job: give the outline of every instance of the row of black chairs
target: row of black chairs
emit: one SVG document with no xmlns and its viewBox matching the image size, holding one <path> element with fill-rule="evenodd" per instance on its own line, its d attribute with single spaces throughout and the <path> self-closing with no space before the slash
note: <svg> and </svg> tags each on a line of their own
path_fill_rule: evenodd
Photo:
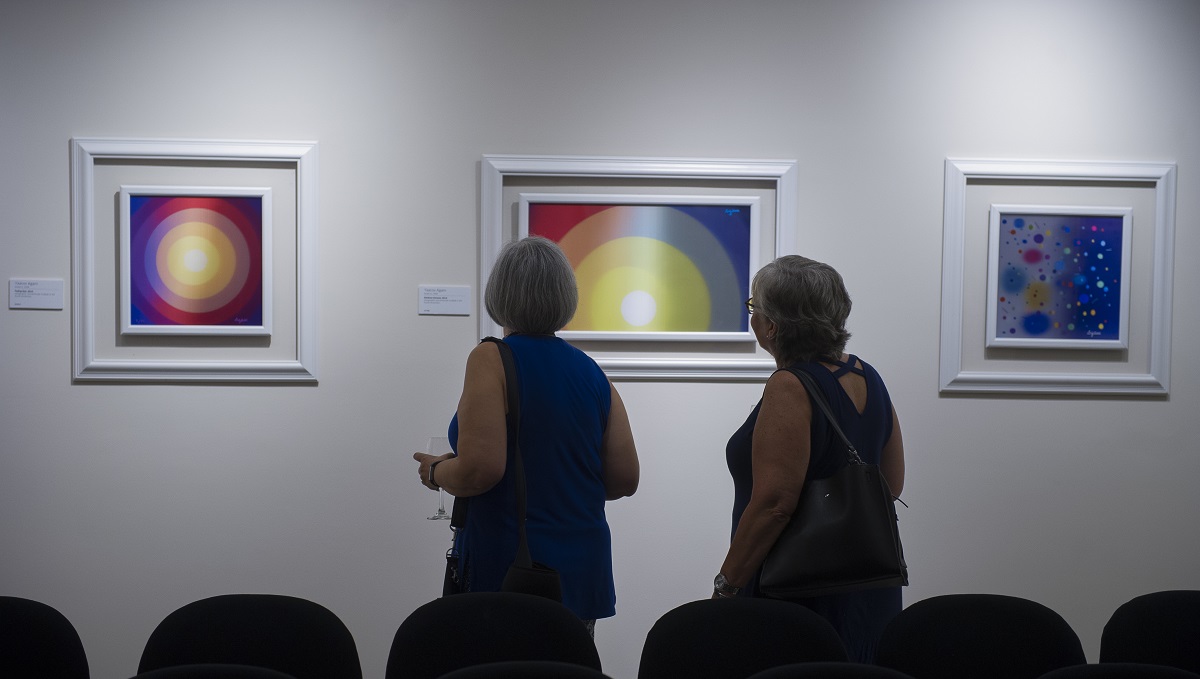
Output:
<svg viewBox="0 0 1200 679">
<path fill-rule="evenodd" d="M 1060 615 L 1039 603 L 1017 597 L 992 594 L 939 595 L 906 607 L 886 628 L 874 665 L 851 664 L 835 631 L 823 618 L 797 605 L 761 599 L 701 600 L 682 605 L 661 616 L 648 632 L 639 664 L 639 679 L 696 678 L 811 679 L 1039 679 L 1200 679 L 1200 590 L 1177 590 L 1141 595 L 1119 607 L 1103 629 L 1099 664 L 1087 664 L 1079 638 Z M 148 638 L 135 679 L 363 679 L 353 635 L 336 615 L 319 604 L 296 597 L 262 594 L 235 594 L 207 598 L 186 605 L 167 616 Z M 562 606 L 546 599 L 518 594 L 474 593 L 439 599 L 418 608 L 398 627 L 389 654 L 385 679 L 604 679 L 596 648 L 583 624 Z M 0 678 L 90 679 L 82 641 L 68 619 L 48 604 L 0 595 Z"/>
<path fill-rule="evenodd" d="M 1200 591 L 1178 590 L 1140 596 L 1118 607 L 1103 630 L 1099 664 L 1087 664 L 1080 638 L 1060 615 L 1044 605 L 1024 598 L 993 594 L 960 594 L 936 596 L 908 606 L 887 625 L 879 642 L 874 665 L 850 664 L 837 633 L 824 619 L 805 608 L 783 602 L 747 599 L 691 602 L 673 610 L 658 620 L 647 636 L 639 667 L 639 679 L 752 677 L 756 679 L 862 678 L 869 679 L 1114 679 L 1143 676 L 1149 679 L 1200 679 Z"/>
</svg>

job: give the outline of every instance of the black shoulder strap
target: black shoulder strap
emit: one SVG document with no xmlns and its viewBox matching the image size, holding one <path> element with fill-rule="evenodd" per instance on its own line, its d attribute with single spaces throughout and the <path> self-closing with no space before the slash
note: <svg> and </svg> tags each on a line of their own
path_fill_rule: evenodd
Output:
<svg viewBox="0 0 1200 679">
<path fill-rule="evenodd" d="M 848 459 L 850 464 L 860 464 L 864 463 L 855 447 L 841 429 L 828 404 L 822 392 L 812 376 L 802 369 L 790 367 L 786 369 L 796 376 L 808 392 L 810 399 L 824 415 L 833 429 L 846 446 Z"/>
<path fill-rule="evenodd" d="M 532 559 L 528 545 L 526 529 L 526 481 L 519 443 L 520 424 L 519 383 L 511 347 L 502 340 L 492 337 L 486 337 L 483 341 L 496 343 L 504 366 L 508 409 L 507 422 L 507 447 L 513 451 L 514 467 L 514 477 L 518 525 L 518 544 L 516 557 L 514 563 L 519 566 L 532 567 Z"/>
<path fill-rule="evenodd" d="M 481 341 L 494 343 L 499 351 L 504 368 L 506 383 L 506 392 L 508 411 L 506 418 L 507 428 L 515 434 L 519 434 L 520 419 L 519 384 L 511 347 L 501 339 L 488 336 Z M 510 446 L 516 446 L 515 435 L 509 441 Z M 518 454 L 519 458 L 519 447 L 517 447 Z"/>
<path fill-rule="evenodd" d="M 508 405 L 508 413 L 506 417 L 507 430 L 510 434 L 507 441 L 508 447 L 516 447 L 516 461 L 518 500 L 518 509 L 521 520 L 521 531 L 524 535 L 524 513 L 525 509 L 523 464 L 521 464 L 517 439 L 519 432 L 519 386 L 511 349 L 506 343 L 497 338 L 489 336 L 480 341 L 496 343 L 504 368 L 506 383 L 506 397 Z M 455 497 L 451 517 L 451 528 L 459 529 L 465 526 L 470 501 L 470 497 Z"/>
</svg>

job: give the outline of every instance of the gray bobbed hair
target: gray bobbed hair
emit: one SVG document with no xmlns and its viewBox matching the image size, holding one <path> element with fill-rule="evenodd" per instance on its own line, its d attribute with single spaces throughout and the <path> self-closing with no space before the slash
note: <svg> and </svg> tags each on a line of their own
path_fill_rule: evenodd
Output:
<svg viewBox="0 0 1200 679">
<path fill-rule="evenodd" d="M 775 356 L 784 366 L 801 362 L 840 357 L 850 336 L 844 325 L 851 310 L 851 301 L 840 274 L 829 265 L 797 255 L 788 255 L 775 260 L 756 273 L 751 286 L 756 314 L 760 313 L 776 324 Z"/>
<path fill-rule="evenodd" d="M 486 286 L 484 301 L 487 312 L 495 322 L 511 331 L 528 334 L 552 334 L 564 327 L 574 316 L 578 302 L 577 286 L 573 270 L 565 254 L 553 241 L 540 237 L 529 237 L 506 243 L 499 253 Z"/>
</svg>

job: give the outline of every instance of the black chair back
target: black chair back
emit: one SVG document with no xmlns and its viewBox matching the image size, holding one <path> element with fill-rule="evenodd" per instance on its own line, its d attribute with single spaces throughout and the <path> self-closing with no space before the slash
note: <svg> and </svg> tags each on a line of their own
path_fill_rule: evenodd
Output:
<svg viewBox="0 0 1200 679">
<path fill-rule="evenodd" d="M 264 667 L 291 675 L 297 679 L 362 679 L 361 665 L 353 637 L 342 621 L 325 607 L 303 598 L 266 594 L 230 594 L 211 597 L 187 604 L 168 615 L 151 634 L 144 649 L 138 669 L 139 674 L 175 665 L 232 664 Z"/>
<path fill-rule="evenodd" d="M 291 675 L 267 668 L 254 666 L 231 664 L 197 664 L 193 665 L 180 665 L 162 668 L 137 675 L 131 679 L 296 679 Z"/>
<path fill-rule="evenodd" d="M 385 673 L 385 679 L 436 679 L 452 671 L 481 664 L 508 661 L 544 660 L 580 665 L 600 671 L 601 664 L 595 645 L 583 622 L 560 603 L 534 595 L 505 592 L 472 592 L 439 598 L 419 607 L 402 622 L 395 635 L 390 650 Z"/>
<path fill-rule="evenodd" d="M 444 675 L 439 679 L 611 679 L 598 670 L 577 664 L 552 661 L 531 661 L 509 661 L 477 665 L 456 670 Z"/>
<path fill-rule="evenodd" d="M 0 596 L 0 677 L 50 679 L 89 679 L 89 668 L 83 645 L 76 629 L 64 615 L 48 604 L 20 597 Z"/>
<path fill-rule="evenodd" d="M 1081 644 L 1076 633 L 1060 615 L 1042 604 L 1018 597 L 993 594 L 953 594 L 932 597 L 913 604 L 899 613 L 884 630 L 876 657 L 876 664 L 898 670 L 919 679 L 1036 679 L 1051 670 L 1087 662 Z"/>
<path fill-rule="evenodd" d="M 1170 666 L 1133 663 L 1103 663 L 1076 665 L 1058 669 L 1043 675 L 1041 679 L 1200 679 L 1200 675 Z"/>
<path fill-rule="evenodd" d="M 751 676 L 749 679 L 913 679 L 909 676 L 896 670 L 874 665 L 850 662 L 809 662 L 781 666 L 769 669 Z"/>
<path fill-rule="evenodd" d="M 744 678 L 774 666 L 813 661 L 846 661 L 846 651 L 835 629 L 824 618 L 798 604 L 775 600 L 742 597 L 727 599 L 705 599 L 681 605 L 661 616 L 648 631 L 639 664 L 638 679 L 673 679 L 679 677 L 725 679 Z"/>
<path fill-rule="evenodd" d="M 1119 662 L 1167 665 L 1200 674 L 1200 590 L 1172 590 L 1146 594 L 1134 598 L 1117 608 L 1103 629 L 1099 657 L 1101 663 Z"/>
</svg>

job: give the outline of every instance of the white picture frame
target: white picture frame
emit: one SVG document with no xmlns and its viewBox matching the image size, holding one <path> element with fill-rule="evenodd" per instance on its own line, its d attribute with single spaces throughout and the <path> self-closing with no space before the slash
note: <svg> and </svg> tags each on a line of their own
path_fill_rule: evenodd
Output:
<svg viewBox="0 0 1200 679">
<path fill-rule="evenodd" d="M 1175 221 L 1176 166 L 1172 163 L 1014 160 L 987 160 L 950 158 L 945 161 L 943 247 L 939 389 L 941 393 L 988 393 L 1159 396 L 1169 394 L 1173 249 Z M 986 269 L 987 239 L 974 240 L 978 227 L 989 220 L 986 203 L 967 212 L 969 190 L 1016 193 L 1043 190 L 1055 197 L 1075 191 L 1112 200 L 1113 205 L 1122 205 L 1131 193 L 1145 205 L 1134 210 L 1138 239 L 1130 248 L 1138 251 L 1131 266 L 1131 290 L 1137 289 L 1139 318 L 1132 319 L 1128 347 L 1097 351 L 1081 349 L 1056 349 L 1039 352 L 1027 348 L 985 347 L 981 336 L 977 347 L 974 338 L 986 333 L 984 319 L 975 317 L 975 310 L 988 307 L 983 301 L 964 293 Z M 991 200 L 992 203 L 1037 203 L 1029 200 Z M 1087 200 L 1087 205 L 1102 206 L 1106 200 Z M 1056 205 L 1062 201 L 1047 200 L 1045 205 Z M 967 336 L 973 337 L 970 346 L 963 343 Z M 1033 360 L 1025 360 L 1027 354 L 1036 354 Z"/>
<path fill-rule="evenodd" d="M 78 382 L 278 382 L 312 384 L 317 382 L 317 173 L 318 147 L 315 142 L 78 137 L 71 139 L 73 381 Z M 257 173 L 280 172 L 289 191 L 294 191 L 294 206 L 274 204 L 273 215 L 279 220 L 283 211 L 290 215 L 284 229 L 273 228 L 271 245 L 278 259 L 281 242 L 288 247 L 287 271 L 273 270 L 274 285 L 273 295 L 288 294 L 289 317 L 285 329 L 279 324 L 279 304 L 274 304 L 274 323 L 270 336 L 204 335 L 193 337 L 174 335 L 127 335 L 120 333 L 118 266 L 112 251 L 119 249 L 119 188 L 110 184 L 193 186 L 210 186 L 208 181 L 171 181 L 182 173 L 226 177 Z M 139 181 L 119 182 L 111 177 L 131 170 L 139 174 Z M 216 181 L 211 186 L 238 187 L 236 182 Z M 97 192 L 98 174 L 103 173 L 103 194 Z M 263 187 L 253 180 L 245 186 L 256 191 Z"/>
<path fill-rule="evenodd" d="M 651 189 L 639 193 L 683 195 L 696 200 L 696 191 L 671 191 L 698 186 L 704 195 L 726 195 L 721 186 L 736 184 L 754 184 L 768 187 L 773 200 L 769 208 L 772 223 L 763 222 L 759 227 L 763 238 L 769 234 L 774 246 L 759 242 L 758 247 L 771 250 L 771 258 L 794 252 L 796 236 L 797 196 L 797 164 L 795 160 L 735 160 L 641 157 L 509 155 L 489 154 L 482 156 L 480 172 L 479 336 L 500 335 L 503 331 L 487 315 L 482 292 L 500 247 L 518 234 L 517 198 L 506 203 L 505 194 L 511 183 L 531 179 L 559 185 L 588 185 L 587 193 L 620 195 L 629 193 L 628 184 L 655 183 L 673 187 L 669 190 Z M 740 337 L 715 340 L 674 336 L 647 338 L 645 342 L 601 340 L 600 347 L 593 340 L 586 348 L 610 378 L 637 380 L 732 381 L 764 381 L 775 368 L 774 360 L 757 347 L 750 332 Z M 579 190 L 566 190 L 565 194 L 578 194 Z"/>
</svg>

